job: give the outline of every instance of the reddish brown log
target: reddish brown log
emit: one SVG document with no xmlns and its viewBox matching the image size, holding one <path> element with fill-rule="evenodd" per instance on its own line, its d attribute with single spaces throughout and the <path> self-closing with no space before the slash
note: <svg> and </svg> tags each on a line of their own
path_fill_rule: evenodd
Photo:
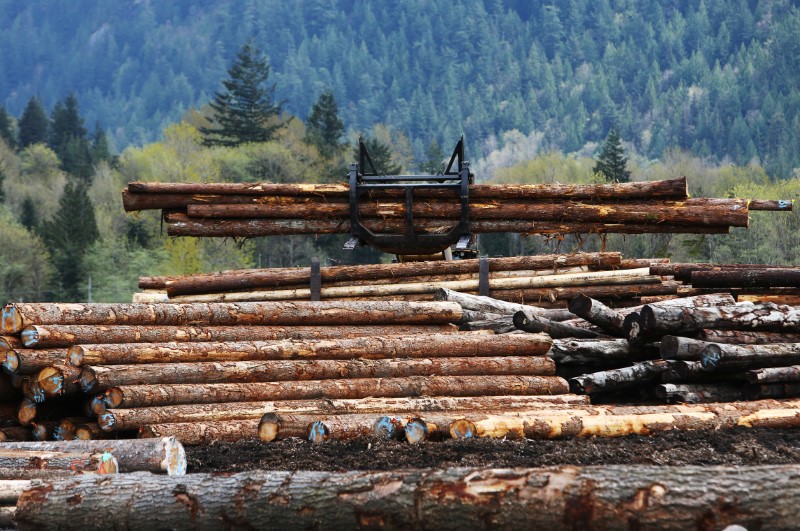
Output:
<svg viewBox="0 0 800 531">
<path fill-rule="evenodd" d="M 21 341 L 19 337 L 15 336 L 7 335 L 0 335 L 0 354 L 4 353 L 5 351 L 10 350 L 17 348 L 21 348 L 23 346 Z"/>
<path fill-rule="evenodd" d="M 779 287 L 800 287 L 800 269 L 741 269 L 714 271 L 694 271 L 691 275 L 691 283 L 693 287 L 700 288 L 758 287 L 762 288 Z"/>
<path fill-rule="evenodd" d="M 761 200 L 751 199 L 748 203 L 749 210 L 754 211 L 783 211 L 788 212 L 793 210 L 793 204 L 794 200 Z"/>
<path fill-rule="evenodd" d="M 18 348 L 7 352 L 3 364 L 3 369 L 10 374 L 34 374 L 48 366 L 65 361 L 67 357 L 67 349 L 57 349 L 39 350 Z"/>
<path fill-rule="evenodd" d="M 696 271 L 715 271 L 759 269 L 794 269 L 796 266 L 786 266 L 762 264 L 720 264 L 698 263 L 671 263 L 669 264 L 656 264 L 650 266 L 650 274 L 666 276 L 672 276 L 677 280 L 683 282 L 690 282 L 692 273 Z"/>
<path fill-rule="evenodd" d="M 84 530 L 122 528 L 134 521 L 142 529 L 220 529 L 234 522 L 241 528 L 307 529 L 311 528 L 354 529 L 380 525 L 401 529 L 448 529 L 458 527 L 482 527 L 502 529 L 618 529 L 621 525 L 642 529 L 687 530 L 706 522 L 711 530 L 736 525 L 749 529 L 760 529 L 765 521 L 771 529 L 794 529 L 800 492 L 797 486 L 800 467 L 793 465 L 750 467 L 662 467 L 636 464 L 598 467 L 565 467 L 542 469 L 489 469 L 461 468 L 412 470 L 329 472 L 301 471 L 256 471 L 230 475 L 193 474 L 181 479 L 181 491 L 169 497 L 163 494 L 176 490 L 175 481 L 157 477 L 142 481 L 141 477 L 122 474 L 103 481 L 81 477 L 35 486 L 21 494 L 15 519 L 22 531 L 58 529 L 64 514 L 70 514 L 70 525 Z M 181 495 L 197 510 L 174 510 Z M 111 505 L 117 509 L 101 521 L 96 517 Z"/>
<path fill-rule="evenodd" d="M 79 380 L 81 371 L 78 367 L 65 363 L 58 363 L 44 368 L 39 371 L 36 376 L 36 383 L 38 383 L 45 398 L 50 398 L 60 396 L 67 396 L 81 393 L 80 392 Z"/>
<path fill-rule="evenodd" d="M 474 356 L 539 355 L 546 353 L 550 346 L 550 339 L 545 336 L 518 337 L 514 336 L 493 337 L 488 342 L 486 334 L 478 332 L 468 333 L 373 337 L 360 337 L 348 339 L 314 340 L 286 340 L 274 342 L 204 343 L 129 344 L 109 345 L 87 345 L 71 347 L 69 358 L 71 365 L 113 365 L 139 363 L 159 363 L 205 361 L 238 361 L 255 360 L 389 358 L 462 357 Z"/>
<path fill-rule="evenodd" d="M 259 419 L 247 419 L 243 420 L 206 421 L 196 422 L 155 424 L 143 426 L 139 432 L 139 438 L 157 438 L 171 436 L 179 440 L 185 445 L 193 445 L 208 444 L 214 442 L 233 442 L 257 438 L 259 423 Z"/>
<path fill-rule="evenodd" d="M 351 302 L 303 302 L 224 303 L 166 304 L 74 304 L 36 303 L 6 305 L 2 310 L 2 330 L 8 333 L 18 333 L 27 326 L 50 324 L 89 324 L 180 325 L 193 324 L 216 325 L 332 325 L 403 324 L 440 324 L 457 322 L 462 315 L 459 305 L 444 302 L 428 303 L 355 301 Z"/>
<path fill-rule="evenodd" d="M 0 428 L 0 442 L 17 441 L 28 441 L 32 440 L 32 434 L 30 428 L 20 427 L 7 427 L 5 428 Z"/>
<path fill-rule="evenodd" d="M 491 377 L 499 375 L 551 375 L 555 373 L 555 363 L 547 356 L 509 357 L 396 359 L 310 360 L 286 360 L 156 364 L 101 366 L 87 366 L 83 368 L 80 379 L 81 388 L 88 394 L 119 386 L 164 384 L 261 382 L 319 380 L 342 378 L 398 378 L 416 376 L 482 376 Z"/>
<path fill-rule="evenodd" d="M 632 299 L 637 297 L 657 295 L 668 295 L 677 293 L 679 284 L 672 281 L 662 281 L 661 283 L 645 284 L 607 285 L 572 287 L 561 287 L 495 290 L 490 290 L 490 296 L 496 299 L 524 304 L 537 304 L 543 301 L 551 302 L 558 301 L 568 301 L 582 294 L 597 300 L 609 300 Z"/>
<path fill-rule="evenodd" d="M 308 326 L 218 326 L 138 326 L 116 325 L 112 326 L 92 325 L 36 325 L 25 328 L 22 335 L 27 347 L 44 348 L 66 347 L 81 344 L 148 343 L 186 342 L 226 342 L 259 341 L 294 339 L 324 339 L 398 335 L 455 333 L 459 330 L 454 324 L 436 325 Z"/>
<path fill-rule="evenodd" d="M 227 384 L 203 384 L 143 385 L 112 388 L 105 395 L 107 408 L 162 406 L 180 404 L 268 400 L 297 400 L 304 399 L 421 396 L 536 395 L 564 394 L 568 392 L 566 381 L 559 377 L 547 376 L 497 376 L 490 379 L 478 376 L 449 377 L 434 376 L 424 377 L 303 381 L 299 382 L 274 382 Z"/>
</svg>

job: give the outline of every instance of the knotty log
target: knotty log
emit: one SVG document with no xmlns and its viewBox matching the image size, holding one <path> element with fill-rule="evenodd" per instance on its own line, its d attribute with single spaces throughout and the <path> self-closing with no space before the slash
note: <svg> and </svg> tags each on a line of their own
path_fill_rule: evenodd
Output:
<svg viewBox="0 0 800 531">
<path fill-rule="evenodd" d="M 660 375 L 662 371 L 669 367 L 669 362 L 664 360 L 652 360 L 634 364 L 633 366 L 588 374 L 569 379 L 574 392 L 588 394 L 604 392 L 633 387 L 656 380 Z"/>
<path fill-rule="evenodd" d="M 144 439 L 166 437 L 174 437 L 179 440 L 185 445 L 193 445 L 208 444 L 212 442 L 233 442 L 256 438 L 258 434 L 259 419 L 247 419 L 244 420 L 202 421 L 196 422 L 156 424 L 143 426 L 139 432 L 139 437 Z"/>
<path fill-rule="evenodd" d="M 450 333 L 457 333 L 457 327 L 450 324 L 438 325 L 375 325 L 353 326 L 154 326 L 138 326 L 116 325 L 111 326 L 91 325 L 37 325 L 26 327 L 22 332 L 21 336 L 26 346 L 40 349 L 66 347 L 78 344 L 141 343 L 188 342 L 219 342 L 260 341 L 290 339 L 315 339 L 417 334 Z"/>
<path fill-rule="evenodd" d="M 7 351 L 4 361 L 2 365 L 5 371 L 11 374 L 34 374 L 48 366 L 63 362 L 67 359 L 67 349 L 49 349 L 45 350 L 24 348 L 19 348 Z"/>
<path fill-rule="evenodd" d="M 678 330 L 652 331 L 643 320 L 642 313 L 664 315 L 670 315 L 693 314 L 705 308 L 715 308 L 719 306 L 735 304 L 730 301 L 734 298 L 729 294 L 723 294 L 708 294 L 682 298 L 643 306 L 637 312 L 627 315 L 623 324 L 627 338 L 631 341 L 639 342 L 673 333 Z"/>
<path fill-rule="evenodd" d="M 742 385 L 728 384 L 677 384 L 668 383 L 655 386 L 655 392 L 656 396 L 670 403 L 680 402 L 683 403 L 698 403 L 715 402 L 736 401 L 746 399 L 745 391 Z"/>
<path fill-rule="evenodd" d="M 539 335 L 528 337 L 506 336 L 487 338 L 486 334 L 479 332 L 467 332 L 456 334 L 419 334 L 407 336 L 359 337 L 348 339 L 316 340 L 289 340 L 273 342 L 205 343 L 176 343 L 101 345 L 86 345 L 70 347 L 69 360 L 72 365 L 111 365 L 141 363 L 165 363 L 178 362 L 313 359 L 343 359 L 366 358 L 370 359 L 525 355 L 529 356 L 542 355 L 550 348 L 551 342 L 547 336 Z"/>
<path fill-rule="evenodd" d="M 140 304 L 59 304 L 47 303 L 6 305 L 2 311 L 3 332 L 17 333 L 27 326 L 35 324 L 93 324 L 177 325 L 196 324 L 219 325 L 338 325 L 401 324 L 443 324 L 455 322 L 461 317 L 461 308 L 456 304 L 444 302 L 424 303 L 380 301 L 326 302 L 272 302 L 228 304 L 160 304 L 156 305 Z"/>
<path fill-rule="evenodd" d="M 624 336 L 623 323 L 624 319 L 623 315 L 598 301 L 582 294 L 569 301 L 568 308 L 570 312 L 603 329 L 611 335 L 618 336 Z"/>
<path fill-rule="evenodd" d="M 559 366 L 568 365 L 603 365 L 652 359 L 658 355 L 658 349 L 653 345 L 637 346 L 631 345 L 626 339 L 554 339 L 548 355 L 556 361 Z"/>
<path fill-rule="evenodd" d="M 508 356 L 504 357 L 458 358 L 386 359 L 372 360 L 364 359 L 342 360 L 285 360 L 155 364 L 100 366 L 85 366 L 81 372 L 80 385 L 85 393 L 94 393 L 118 386 L 164 384 L 260 382 L 318 380 L 342 378 L 394 378 L 435 375 L 444 376 L 551 375 L 555 373 L 555 363 L 546 356 Z"/>
<path fill-rule="evenodd" d="M 267 411 L 292 414 L 372 413 L 377 414 L 388 411 L 400 413 L 420 413 L 428 411 L 461 410 L 499 410 L 563 408 L 589 404 L 588 397 L 576 395 L 556 395 L 552 396 L 490 396 L 369 398 L 350 400 L 302 400 L 208 404 L 191 404 L 172 406 L 107 410 L 98 417 L 98 424 L 104 431 L 137 429 L 148 424 L 182 423 L 203 421 L 240 420 L 259 418 Z"/>
<path fill-rule="evenodd" d="M 274 382 L 223 384 L 174 384 L 115 387 L 105 393 L 106 404 L 108 408 L 159 406 L 181 404 L 268 400 L 291 400 L 325 398 L 395 397 L 428 395 L 435 396 L 518 395 L 544 395 L 563 394 L 568 392 L 566 381 L 561 378 L 552 376 L 497 376 L 490 379 L 478 376 L 447 377 L 443 376 L 422 377 L 304 381 L 298 382 Z"/>
<path fill-rule="evenodd" d="M 602 334 L 570 325 L 563 322 L 552 321 L 528 311 L 519 311 L 514 314 L 513 323 L 517 329 L 532 333 L 539 333 L 544 332 L 553 338 L 602 338 Z"/>
<path fill-rule="evenodd" d="M 791 343 L 800 343 L 800 333 L 774 332 L 760 332 L 740 330 L 727 330 L 705 329 L 697 332 L 694 336 L 703 341 L 718 343 L 741 344 Z"/>
<path fill-rule="evenodd" d="M 120 472 L 147 471 L 171 475 L 185 475 L 187 465 L 185 451 L 180 441 L 173 437 L 165 437 L 158 439 L 151 439 L 81 440 L 50 442 L 12 442 L 4 443 L 2 448 L 6 449 L 48 452 L 82 452 L 95 453 L 110 452 L 118 460 Z"/>
<path fill-rule="evenodd" d="M 378 472 L 256 471 L 230 475 L 194 474 L 181 479 L 180 488 L 170 478 L 144 478 L 137 475 L 119 475 L 101 482 L 87 476 L 35 486 L 21 494 L 15 519 L 21 530 L 57 529 L 68 513 L 71 525 L 88 530 L 122 528 L 134 521 L 141 528 L 217 529 L 232 525 L 254 529 L 332 528 L 352 529 L 378 525 L 409 529 L 432 528 L 443 529 L 479 527 L 505 529 L 616 529 L 623 521 L 628 527 L 682 530 L 696 528 L 701 521 L 718 530 L 734 524 L 756 530 L 766 521 L 772 529 L 793 529 L 796 524 L 796 508 L 800 500 L 797 485 L 800 467 L 793 465 L 750 467 L 674 467 L 616 465 L 601 467 L 564 467 L 544 469 L 486 469 L 464 468 Z M 176 510 L 176 501 L 191 501 L 190 509 Z M 118 508 L 101 520 L 96 517 L 110 506 Z"/>
<path fill-rule="evenodd" d="M 702 351 L 700 361 L 707 370 L 713 370 L 719 367 L 744 367 L 753 368 L 769 366 L 773 364 L 778 365 L 789 365 L 800 362 L 800 343 L 791 343 L 744 345 L 723 344 L 709 343 Z"/>
<path fill-rule="evenodd" d="M 749 383 L 755 383 L 759 384 L 764 383 L 795 382 L 800 382 L 800 365 L 795 365 L 784 367 L 772 367 L 746 371 L 746 378 Z"/>
<path fill-rule="evenodd" d="M 261 287 L 276 287 L 309 283 L 310 267 L 298 268 L 256 269 L 194 275 L 169 279 L 162 282 L 151 281 L 143 286 L 140 278 L 140 287 L 166 288 L 170 296 L 185 294 L 246 290 Z M 336 266 L 320 268 L 320 277 L 323 285 L 341 281 L 361 281 L 431 275 L 473 274 L 479 271 L 479 259 L 465 259 L 467 260 L 386 264 L 363 264 L 356 266 Z M 556 254 L 516 257 L 488 258 L 490 272 L 521 270 L 550 270 L 555 272 L 560 269 L 579 266 L 590 266 L 600 269 L 608 269 L 618 266 L 621 260 L 620 253 L 596 253 Z"/>
<path fill-rule="evenodd" d="M 694 271 L 691 275 L 691 283 L 693 287 L 700 288 L 757 287 L 761 288 L 780 287 L 800 287 L 800 269 L 740 269 L 713 271 Z"/>
</svg>

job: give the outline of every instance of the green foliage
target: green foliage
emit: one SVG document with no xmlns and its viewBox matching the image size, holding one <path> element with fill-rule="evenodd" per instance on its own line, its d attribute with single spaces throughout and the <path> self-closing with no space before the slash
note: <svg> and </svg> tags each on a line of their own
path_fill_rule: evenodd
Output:
<svg viewBox="0 0 800 531">
<path fill-rule="evenodd" d="M 0 108 L 0 137 L 9 147 L 14 148 L 16 144 L 16 136 L 14 128 L 14 124 L 11 116 L 7 111 L 5 105 L 1 105 Z"/>
<path fill-rule="evenodd" d="M 216 126 L 201 129 L 206 145 L 235 146 L 246 143 L 268 141 L 283 124 L 278 120 L 281 113 L 281 104 L 274 101 L 275 85 L 266 86 L 270 70 L 268 61 L 250 40 L 240 50 L 232 66 L 228 71 L 228 78 L 222 81 L 225 91 L 215 93 L 214 100 L 210 105 L 214 112 L 211 122 Z"/>
<path fill-rule="evenodd" d="M 419 166 L 420 171 L 424 174 L 436 174 L 445 170 L 445 165 L 447 161 L 446 156 L 437 142 L 434 139 L 429 145 L 426 151 L 426 158 Z M 458 168 L 452 168 L 457 172 Z"/>
<path fill-rule="evenodd" d="M 8 210 L 0 205 L 0 248 L 4 250 L 0 255 L 0 305 L 13 301 L 39 301 L 49 299 L 52 294 L 47 292 L 48 283 L 54 272 L 45 245 L 39 237 L 26 229 L 16 221 Z"/>
<path fill-rule="evenodd" d="M 398 164 L 393 161 L 393 157 L 390 146 L 373 137 L 369 137 L 363 140 L 364 145 L 375 170 L 378 174 L 393 175 L 397 175 L 401 173 L 402 169 L 402 165 Z M 359 168 L 359 171 L 367 171 L 371 172 L 374 169 L 369 166 L 369 161 L 365 159 L 365 168 Z M 353 155 L 355 160 L 359 160 L 360 150 L 356 149 Z"/>
<path fill-rule="evenodd" d="M 316 146 L 323 158 L 331 160 L 342 148 L 341 140 L 344 133 L 344 125 L 338 114 L 338 108 L 332 92 L 328 90 L 320 94 L 319 98 L 312 108 L 306 124 L 307 130 L 306 141 Z"/>
<path fill-rule="evenodd" d="M 6 204 L 17 219 L 21 219 L 25 198 L 30 198 L 35 206 L 35 218 L 41 221 L 50 219 L 58 207 L 58 202 L 65 185 L 65 177 L 60 168 L 60 163 L 54 152 L 43 144 L 37 143 L 22 150 L 18 155 L 0 148 L 4 162 L 5 172 L 4 187 Z"/>
<path fill-rule="evenodd" d="M 29 146 L 39 143 L 44 143 L 48 140 L 49 126 L 49 122 L 44 108 L 40 101 L 35 97 L 31 97 L 18 123 L 19 131 L 19 148 L 23 149 Z"/>
<path fill-rule="evenodd" d="M 594 173 L 603 175 L 607 181 L 614 182 L 629 182 L 631 173 L 627 168 L 627 162 L 617 129 L 612 127 L 601 149 L 597 160 L 593 170 Z"/>
</svg>

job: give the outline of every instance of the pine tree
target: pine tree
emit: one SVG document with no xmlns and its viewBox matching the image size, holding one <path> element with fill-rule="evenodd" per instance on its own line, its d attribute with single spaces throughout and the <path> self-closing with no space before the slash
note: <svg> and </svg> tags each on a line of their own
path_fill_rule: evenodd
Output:
<svg viewBox="0 0 800 531">
<path fill-rule="evenodd" d="M 49 140 L 49 145 L 58 156 L 64 171 L 84 179 L 90 179 L 92 172 L 92 165 L 88 138 L 83 119 L 79 112 L 77 99 L 72 93 L 63 101 L 57 102 L 51 115 L 51 124 Z"/>
<path fill-rule="evenodd" d="M 344 125 L 338 114 L 338 107 L 331 91 L 326 91 L 321 94 L 311 110 L 307 123 L 306 142 L 317 147 L 320 154 L 326 159 L 331 159 L 340 151 L 342 146 L 341 139 L 344 133 Z"/>
<path fill-rule="evenodd" d="M 225 91 L 216 93 L 213 101 L 210 105 L 214 112 L 211 121 L 214 127 L 201 127 L 205 145 L 235 146 L 246 143 L 269 141 L 277 130 L 284 126 L 279 120 L 282 104 L 273 100 L 275 85 L 265 86 L 270 70 L 267 59 L 249 40 L 241 49 L 228 72 L 229 78 L 222 81 Z"/>
<path fill-rule="evenodd" d="M 20 206 L 21 210 L 20 215 L 20 224 L 24 226 L 27 229 L 35 233 L 39 227 L 39 221 L 35 203 L 30 196 L 26 196 Z"/>
<path fill-rule="evenodd" d="M 31 145 L 38 143 L 46 143 L 48 138 L 49 122 L 44 108 L 35 96 L 30 99 L 23 112 L 18 124 L 19 132 L 18 140 L 19 148 L 23 149 Z"/>
<path fill-rule="evenodd" d="M 594 174 L 602 174 L 609 182 L 629 182 L 631 173 L 626 167 L 627 162 L 617 129 L 612 127 L 603 145 L 593 170 Z"/>
<path fill-rule="evenodd" d="M 0 107 L 0 138 L 4 140 L 9 147 L 14 148 L 16 144 L 13 122 L 4 105 Z"/>
<path fill-rule="evenodd" d="M 429 145 L 426 151 L 426 159 L 419 167 L 421 172 L 425 174 L 436 174 L 443 171 L 445 166 L 444 163 L 445 155 L 438 143 L 434 139 Z"/>
<path fill-rule="evenodd" d="M 375 167 L 375 169 L 379 174 L 390 175 L 397 175 L 401 173 L 403 167 L 399 164 L 395 164 L 392 160 L 392 154 L 389 146 L 381 142 L 375 138 L 368 138 L 363 140 L 366 149 Z M 355 161 L 359 159 L 360 153 L 357 148 L 354 153 Z M 359 168 L 359 171 L 373 170 L 368 167 L 366 168 Z"/>
<path fill-rule="evenodd" d="M 106 132 L 100 127 L 100 123 L 96 121 L 94 132 L 92 136 L 91 147 L 91 160 L 95 163 L 102 161 L 111 161 L 112 158 L 109 147 Z"/>
<path fill-rule="evenodd" d="M 87 193 L 88 184 L 83 181 L 72 179 L 66 186 L 59 202 L 59 207 L 51 221 L 45 223 L 42 230 L 44 238 L 52 255 L 54 265 L 60 280 L 62 296 L 66 301 L 79 301 L 84 299 L 83 285 L 86 280 L 86 268 L 85 258 L 87 250 L 99 237 L 94 210 Z"/>
</svg>

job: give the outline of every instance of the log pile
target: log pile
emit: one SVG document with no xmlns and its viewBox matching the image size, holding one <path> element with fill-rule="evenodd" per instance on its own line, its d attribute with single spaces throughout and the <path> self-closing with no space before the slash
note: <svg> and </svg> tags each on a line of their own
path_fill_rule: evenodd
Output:
<svg viewBox="0 0 800 531">
<path fill-rule="evenodd" d="M 465 260 L 321 267 L 317 278 L 319 300 L 392 300 L 425 301 L 433 300 L 438 289 L 445 289 L 471 294 L 486 293 L 494 299 L 532 304 L 542 307 L 565 308 L 567 301 L 580 293 L 586 293 L 609 304 L 620 305 L 641 304 L 641 297 L 669 297 L 678 294 L 679 284 L 668 277 L 649 274 L 648 267 L 669 260 L 623 260 L 619 253 L 597 253 L 557 254 L 505 258 L 469 259 Z M 229 302 L 283 300 L 309 300 L 314 294 L 311 268 L 276 268 L 272 269 L 238 270 L 178 277 L 143 277 L 138 281 L 141 292 L 134 295 L 134 302 Z"/>
<path fill-rule="evenodd" d="M 602 233 L 727 233 L 730 227 L 748 227 L 748 209 L 786 210 L 775 202 L 728 199 L 688 198 L 686 177 L 663 181 L 585 185 L 540 184 L 536 185 L 471 185 L 469 189 L 470 232 L 474 233 L 509 232 L 532 234 Z M 349 184 L 199 183 L 130 182 L 123 192 L 124 209 L 129 212 L 159 208 L 167 225 L 167 234 L 175 236 L 230 237 L 255 237 L 285 234 L 316 234 L 347 233 L 350 229 Z M 458 223 L 461 208 L 459 196 L 447 190 L 417 189 L 413 203 L 414 231 L 418 233 L 445 232 Z M 371 192 L 359 205 L 359 214 L 365 226 L 376 233 L 403 233 L 406 229 L 405 201 L 401 190 L 384 189 Z"/>
<path fill-rule="evenodd" d="M 3 308 L 2 331 L 10 347 L 3 352 L 5 370 L 20 386 L 8 400 L 9 416 L 22 426 L 44 427 L 38 438 L 74 439 L 79 429 L 89 438 L 137 434 L 142 437 L 176 436 L 186 444 L 255 437 L 264 412 L 292 414 L 344 413 L 397 404 L 411 415 L 424 411 L 427 403 L 462 403 L 477 411 L 483 402 L 491 409 L 510 402 L 525 409 L 574 403 L 565 380 L 555 375 L 555 363 L 546 355 L 552 340 L 543 334 L 489 336 L 490 332 L 459 332 L 454 324 L 464 316 L 458 303 L 383 301 L 282 302 L 154 304 L 15 304 Z"/>
</svg>

